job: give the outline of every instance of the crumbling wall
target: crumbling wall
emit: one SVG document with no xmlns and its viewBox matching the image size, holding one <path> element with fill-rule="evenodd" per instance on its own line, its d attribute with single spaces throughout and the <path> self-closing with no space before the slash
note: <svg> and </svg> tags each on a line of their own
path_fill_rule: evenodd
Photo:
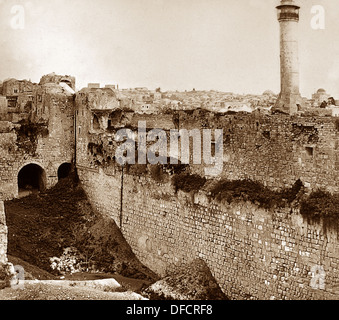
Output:
<svg viewBox="0 0 339 320">
<path fill-rule="evenodd" d="M 18 123 L 7 121 L 0 121 L 0 148 L 1 152 L 0 163 L 0 200 L 7 200 L 18 196 L 18 173 L 25 165 L 32 164 L 37 164 L 46 172 L 46 188 L 53 186 L 58 180 L 57 172 L 60 165 L 64 163 L 71 163 L 74 158 L 75 143 L 74 136 L 74 107 L 73 96 L 62 92 L 61 87 L 52 85 L 43 89 L 43 113 L 32 113 L 30 117 L 22 120 Z"/>
<path fill-rule="evenodd" d="M 198 115 L 180 112 L 179 127 L 186 129 L 200 128 L 223 129 L 224 149 L 224 158 L 223 171 L 219 177 L 232 180 L 243 179 L 249 179 L 259 181 L 272 188 L 281 188 L 291 186 L 296 180 L 301 179 L 309 189 L 325 188 L 332 192 L 339 191 L 339 173 L 338 160 L 339 132 L 335 125 L 335 120 L 330 117 L 313 118 L 309 117 L 292 117 L 280 115 L 269 116 L 260 114 L 259 112 L 248 115 L 244 114 L 224 115 L 208 113 Z M 204 166 L 191 166 L 198 174 L 203 175 Z"/>
<path fill-rule="evenodd" d="M 331 192 L 339 192 L 339 132 L 334 119 L 330 117 L 317 118 L 307 117 L 292 117 L 280 115 L 268 116 L 261 113 L 225 115 L 201 110 L 197 110 L 192 112 L 184 111 L 175 112 L 161 116 L 129 113 L 124 112 L 119 116 L 110 117 L 110 114 L 94 114 L 85 104 L 77 102 L 78 113 L 77 122 L 79 129 L 77 137 L 78 160 L 85 166 L 97 168 L 100 163 L 89 164 L 88 144 L 100 141 L 103 147 L 102 154 L 110 148 L 110 152 L 113 156 L 117 145 L 114 141 L 114 135 L 119 128 L 130 128 L 137 140 L 139 122 L 145 122 L 147 131 L 157 128 L 166 131 L 168 146 L 168 156 L 170 156 L 169 137 L 171 129 L 199 130 L 201 138 L 203 140 L 203 129 L 211 129 L 213 135 L 215 129 L 221 129 L 223 133 L 223 159 L 222 170 L 217 178 L 225 178 L 230 180 L 249 179 L 260 182 L 274 189 L 279 189 L 292 186 L 296 180 L 300 179 L 307 188 L 314 190 L 318 188 L 324 188 Z M 190 166 L 194 173 L 204 176 L 207 165 L 201 156 L 201 164 L 194 164 L 190 157 Z M 190 145 L 185 148 L 190 148 L 190 154 L 193 154 L 193 143 L 190 139 Z M 97 127 L 93 124 L 97 120 Z"/>
<path fill-rule="evenodd" d="M 209 195 L 198 189 L 187 193 L 175 189 L 167 172 L 164 179 L 160 171 L 138 165 L 125 166 L 124 173 L 114 160 L 115 144 L 113 134 L 118 128 L 125 127 L 135 130 L 138 121 L 147 121 L 147 128 L 163 128 L 167 133 L 171 129 L 223 129 L 224 162 L 221 174 L 213 179 L 208 179 L 207 183 L 217 179 L 248 179 L 260 182 L 272 189 L 290 187 L 300 178 L 307 190 L 315 190 L 320 187 L 333 192 L 339 192 L 338 177 L 338 130 L 333 118 L 290 117 L 281 115 L 268 116 L 258 113 L 225 115 L 198 110 L 190 112 L 181 111 L 158 118 L 153 115 L 125 115 L 124 122 L 111 122 L 114 130 L 108 130 L 104 127 L 99 130 L 92 130 L 92 114 L 85 104 L 77 105 L 81 130 L 77 138 L 77 166 L 80 179 L 94 207 L 101 213 L 114 219 L 121 229 L 125 237 L 140 260 L 154 271 L 163 275 L 177 265 L 201 258 L 205 261 L 226 295 L 235 299 L 337 299 L 339 280 L 337 275 L 339 266 L 338 238 L 335 233 L 325 233 L 320 225 L 306 223 L 296 208 L 264 209 L 248 202 L 226 204 L 209 199 Z M 190 165 L 191 173 L 204 177 L 204 165 Z"/>
<path fill-rule="evenodd" d="M 54 73 L 50 73 L 52 74 L 45 75 L 40 79 L 40 83 L 39 84 L 41 85 L 55 83 L 53 84 L 58 84 L 62 82 L 66 83 L 71 88 L 74 90 L 76 89 L 75 86 L 76 81 L 75 77 L 70 76 L 66 75 L 57 75 Z"/>
</svg>

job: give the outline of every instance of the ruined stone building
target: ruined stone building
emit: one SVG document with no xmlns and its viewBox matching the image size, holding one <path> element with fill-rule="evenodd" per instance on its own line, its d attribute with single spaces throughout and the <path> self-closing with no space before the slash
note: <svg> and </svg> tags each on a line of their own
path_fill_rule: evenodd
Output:
<svg viewBox="0 0 339 320">
<path fill-rule="evenodd" d="M 261 112 L 225 114 L 206 110 L 176 110 L 167 114 L 137 113 L 132 110 L 123 110 L 119 94 L 110 88 L 85 88 L 73 94 L 68 83 L 58 81 L 64 77 L 53 77 L 38 84 L 22 81 L 11 80 L 3 86 L 3 102 L 0 123 L 0 199 L 4 201 L 54 186 L 75 165 L 81 183 L 92 205 L 100 214 L 115 220 L 140 261 L 162 276 L 177 264 L 188 262 L 198 257 L 205 260 L 222 289 L 228 296 L 238 299 L 249 297 L 268 299 L 273 298 L 332 298 L 337 296 L 335 289 L 339 268 L 337 236 L 323 233 L 320 226 L 310 225 L 304 221 L 296 209 L 265 210 L 249 203 L 228 204 L 212 201 L 202 188 L 189 193 L 174 190 L 172 180 L 176 173 L 174 166 L 154 167 L 147 165 L 128 165 L 123 170 L 114 157 L 117 144 L 115 136 L 118 129 L 129 128 L 131 133 L 129 138 L 138 142 L 137 130 L 140 121 L 146 122 L 146 131 L 158 128 L 164 130 L 168 136 L 171 130 L 223 129 L 223 169 L 217 179 L 235 180 L 248 179 L 260 182 L 273 190 L 291 187 L 299 178 L 308 191 L 323 188 L 332 193 L 339 193 L 339 127 L 335 117 L 294 116 Z M 310 269 L 321 263 L 326 271 L 327 290 L 316 290 L 310 286 Z M 0 259 L 5 260 L 6 244 L 6 229 L 3 217 L 0 221 Z M 191 164 L 188 169 L 191 174 L 204 177 L 205 165 Z M 18 103 L 7 106 L 14 96 Z M 216 178 L 207 178 L 210 184 Z M 188 150 L 193 154 L 192 143 Z"/>
<path fill-rule="evenodd" d="M 205 261 L 225 294 L 234 299 L 339 299 L 339 241 L 337 232 L 325 232 L 320 223 L 313 224 L 303 218 L 297 206 L 279 206 L 267 208 L 246 200 L 231 202 L 212 198 L 209 187 L 219 181 L 256 181 L 272 191 L 286 190 L 300 182 L 306 193 L 320 189 L 333 194 L 339 192 L 339 122 L 331 113 L 322 115 L 303 112 L 297 107 L 300 101 L 298 73 L 296 29 L 299 17 L 299 7 L 291 0 L 283 0 L 277 10 L 281 29 L 281 92 L 273 114 L 259 110 L 250 113 L 244 112 L 222 113 L 199 108 L 172 110 L 163 114 L 148 112 L 136 112 L 128 106 L 128 97 L 111 87 L 102 88 L 95 83 L 75 93 L 75 78 L 52 74 L 42 77 L 39 84 L 11 79 L 2 83 L 0 103 L 0 262 L 5 263 L 7 234 L 2 201 L 19 197 L 28 193 L 41 191 L 54 185 L 74 166 L 90 202 L 98 213 L 115 221 L 136 255 L 142 263 L 160 275 L 164 275 L 177 265 L 200 258 Z M 116 160 L 117 143 L 116 134 L 119 129 L 127 129 L 129 143 L 136 147 L 141 140 L 138 130 L 140 122 L 145 123 L 144 131 L 146 135 L 153 129 L 161 129 L 169 139 L 172 130 L 195 130 L 203 136 L 203 130 L 222 129 L 222 170 L 217 177 L 206 176 L 205 169 L 210 163 L 192 164 L 127 164 L 122 167 Z M 178 156 L 186 147 L 191 158 L 196 154 L 191 142 L 186 145 L 178 143 Z M 314 281 L 316 272 L 322 278 L 322 285 Z M 179 185 L 186 176 L 195 178 Z M 215 140 L 211 140 L 211 149 L 216 147 Z M 137 92 L 142 95 L 145 89 L 141 88 Z"/>
<path fill-rule="evenodd" d="M 74 115 L 74 95 L 65 86 L 60 84 L 60 79 L 48 77 L 42 77 L 42 84 L 35 84 L 25 80 L 21 81 L 13 79 L 4 81 L 2 89 L 3 101 L 0 117 L 0 137 L 2 153 L 1 161 L 1 185 L 0 192 L 2 200 L 18 196 L 20 187 L 25 185 L 42 190 L 55 184 L 58 180 L 58 168 L 65 163 L 71 164 L 73 160 L 74 148 L 74 133 L 73 129 Z M 28 180 L 23 183 L 17 181 L 21 171 L 33 172 L 31 177 L 32 181 Z M 64 77 L 61 81 L 66 81 L 74 87 L 74 78 Z M 34 173 L 38 173 L 38 177 L 34 177 Z"/>
</svg>

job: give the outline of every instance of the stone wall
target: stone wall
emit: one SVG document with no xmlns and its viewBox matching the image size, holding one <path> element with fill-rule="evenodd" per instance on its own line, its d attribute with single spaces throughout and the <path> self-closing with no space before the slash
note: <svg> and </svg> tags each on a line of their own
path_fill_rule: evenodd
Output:
<svg viewBox="0 0 339 320">
<path fill-rule="evenodd" d="M 114 152 L 117 145 L 114 141 L 114 130 L 107 130 L 106 124 L 93 131 L 92 120 L 93 114 L 87 105 L 78 100 L 76 105 L 78 130 L 77 141 L 77 167 L 80 179 L 94 207 L 102 214 L 114 218 L 133 250 L 143 263 L 162 276 L 177 265 L 199 257 L 205 260 L 226 295 L 236 299 L 331 299 L 339 297 L 339 280 L 338 273 L 339 263 L 338 238 L 336 234 L 324 233 L 320 225 L 311 225 L 303 220 L 297 209 L 286 209 L 267 211 L 249 203 L 241 203 L 229 205 L 209 201 L 202 191 L 195 194 L 175 193 L 169 177 L 161 182 L 145 172 L 145 168 L 141 166 L 127 166 L 123 171 L 114 161 Z M 278 115 L 270 116 L 259 113 L 225 115 L 197 110 L 193 112 L 180 112 L 163 115 L 141 115 L 126 113 L 122 117 L 110 118 L 110 125 L 116 130 L 125 126 L 137 131 L 137 121 L 146 121 L 148 129 L 159 128 L 168 132 L 172 129 L 223 129 L 224 164 L 222 173 L 213 179 L 249 179 L 261 182 L 274 190 L 291 186 L 299 178 L 310 191 L 321 187 L 332 192 L 339 192 L 338 176 L 339 142 L 338 126 L 334 118 L 293 117 Z M 190 165 L 191 172 L 203 176 L 205 165 Z M 110 117 L 106 115 L 99 121 L 108 121 Z"/>
<path fill-rule="evenodd" d="M 231 180 L 248 179 L 259 181 L 272 188 L 281 188 L 291 186 L 296 180 L 301 179 L 307 187 L 311 189 L 324 188 L 332 192 L 339 192 L 339 132 L 334 118 L 328 117 L 294 117 L 278 115 L 269 116 L 256 113 L 249 115 L 240 114 L 232 115 L 221 115 L 210 113 L 198 113 L 190 115 L 182 112 L 179 118 L 179 128 L 189 129 L 194 128 L 200 128 L 223 129 L 224 146 L 224 158 L 223 171 L 220 176 Z M 203 175 L 203 166 L 191 166 L 198 174 Z"/>
<path fill-rule="evenodd" d="M 55 84 L 47 84 L 38 89 L 37 96 L 38 101 L 33 118 L 48 129 L 48 134 L 39 136 L 34 152 L 27 152 L 24 144 L 18 144 L 20 123 L 13 121 L 0 121 L 0 200 L 9 199 L 18 196 L 17 178 L 21 167 L 35 162 L 45 170 L 48 188 L 57 183 L 57 170 L 62 163 L 71 162 L 75 157 L 78 174 L 93 206 L 98 212 L 115 220 L 135 253 L 144 264 L 161 275 L 181 264 L 199 257 L 205 260 L 225 294 L 235 299 L 327 299 L 338 298 L 339 282 L 338 271 L 339 265 L 338 236 L 329 232 L 325 234 L 320 225 L 310 225 L 304 221 L 298 211 L 290 209 L 267 211 L 249 203 L 240 203 L 229 205 L 210 201 L 202 191 L 193 194 L 175 193 L 168 174 L 161 182 L 139 166 L 126 166 L 124 170 L 115 163 L 114 155 L 117 145 L 113 137 L 119 128 L 128 127 L 135 132 L 139 121 L 146 121 L 147 130 L 155 128 L 164 129 L 168 136 L 171 129 L 199 129 L 223 129 L 223 170 L 216 179 L 248 179 L 259 181 L 273 189 L 279 189 L 290 186 L 299 178 L 309 190 L 324 188 L 332 192 L 339 192 L 339 125 L 332 117 L 293 117 L 278 115 L 269 116 L 258 112 L 251 114 L 220 114 L 201 110 L 176 112 L 169 114 L 135 114 L 131 112 L 115 112 L 119 102 L 112 91 L 103 92 L 82 91 L 76 95 L 75 106 L 72 95 L 62 92 L 61 87 Z M 205 167 L 205 163 L 190 166 L 191 172 L 203 176 Z M 3 240 L 0 227 L 0 260 Z M 74 154 L 74 133 L 76 137 L 76 153 Z M 319 277 L 326 282 L 315 282 Z"/>
<path fill-rule="evenodd" d="M 225 294 L 234 299 L 339 299 L 339 241 L 337 235 L 329 232 L 324 234 L 321 225 L 310 225 L 304 221 L 297 210 L 287 209 L 268 211 L 246 202 L 236 203 L 231 205 L 208 201 L 205 193 L 187 194 L 180 191 L 176 196 L 170 183 L 159 183 L 147 176 L 135 176 L 124 173 L 122 193 L 121 188 L 122 175 L 120 171 L 113 175 L 106 175 L 102 169 L 96 172 L 82 167 L 78 171 L 82 183 L 94 207 L 104 215 L 112 217 L 121 228 L 124 236 L 141 262 L 159 274 L 164 275 L 178 264 L 189 262 L 198 257 L 202 258 L 208 265 Z"/>
<path fill-rule="evenodd" d="M 20 114 L 20 120 L 24 120 L 24 124 L 28 124 L 33 125 L 38 132 L 37 137 L 32 137 L 30 133 L 28 134 L 21 130 L 23 122 L 11 121 L 0 121 L 0 165 L 1 169 L 0 174 L 0 200 L 6 200 L 11 199 L 18 196 L 18 175 L 20 170 L 25 166 L 29 164 L 35 164 L 40 166 L 44 171 L 46 175 L 46 187 L 48 188 L 56 184 L 58 180 L 57 172 L 60 165 L 64 163 L 71 163 L 74 159 L 74 107 L 73 96 L 63 92 L 61 87 L 57 85 L 51 85 L 40 88 L 42 97 L 40 112 L 33 112 L 29 114 Z"/>
<path fill-rule="evenodd" d="M 14 268 L 12 264 L 8 262 L 7 255 L 7 238 L 8 230 L 6 225 L 5 210 L 3 201 L 0 201 L 0 289 L 2 289 L 9 286 L 11 280 L 15 274 L 15 272 Z"/>
<path fill-rule="evenodd" d="M 143 114 L 125 113 L 120 117 L 110 119 L 109 115 L 103 115 L 99 122 L 104 124 L 97 130 L 93 130 L 93 120 L 94 114 L 77 96 L 77 103 L 76 107 L 78 114 L 77 121 L 79 133 L 77 137 L 78 162 L 92 168 L 98 168 L 105 159 L 93 159 L 88 153 L 88 143 L 102 144 L 103 148 L 101 156 L 108 156 L 112 159 L 117 145 L 114 141 L 114 133 L 120 128 L 130 128 L 137 137 L 138 122 L 142 121 L 146 122 L 147 130 L 156 128 L 164 130 L 169 138 L 170 129 L 184 129 L 188 130 L 197 129 L 202 133 L 203 129 L 211 129 L 213 135 L 215 129 L 223 129 L 223 169 L 217 178 L 225 178 L 230 180 L 249 179 L 261 182 L 265 185 L 274 189 L 279 189 L 292 186 L 299 178 L 310 191 L 322 188 L 332 192 L 339 192 L 339 130 L 338 121 L 331 117 L 294 117 L 279 115 L 267 115 L 256 112 L 252 114 L 242 114 L 227 115 L 199 110 L 193 112 L 181 111 L 170 114 Z M 206 166 L 202 158 L 201 164 L 195 165 L 191 160 L 190 165 L 193 172 L 204 176 Z M 189 148 L 191 156 L 193 153 L 193 144 L 191 139 Z M 107 130 L 108 120 L 111 126 L 111 130 Z"/>
<path fill-rule="evenodd" d="M 5 210 L 3 201 L 0 201 L 0 265 L 3 265 L 7 263 L 7 230 L 5 214 Z"/>
</svg>

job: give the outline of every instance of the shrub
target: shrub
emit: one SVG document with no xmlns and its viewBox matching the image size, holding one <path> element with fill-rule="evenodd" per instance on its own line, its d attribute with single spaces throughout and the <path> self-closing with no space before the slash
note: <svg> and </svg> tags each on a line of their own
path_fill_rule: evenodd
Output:
<svg viewBox="0 0 339 320">
<path fill-rule="evenodd" d="M 227 180 L 223 180 L 218 182 L 211 191 L 211 197 L 219 201 L 225 200 L 230 203 L 237 199 L 239 200 L 250 201 L 264 207 L 272 207 L 274 200 L 276 196 L 276 193 L 263 186 L 261 183 L 249 180 L 239 180 L 231 181 Z"/>
<path fill-rule="evenodd" d="M 289 188 L 283 189 L 280 193 L 280 194 L 282 198 L 287 200 L 288 204 L 289 203 L 293 202 L 296 198 L 298 194 L 301 190 L 303 188 L 303 184 L 301 180 L 299 179 L 298 179 L 291 188 Z"/>
<path fill-rule="evenodd" d="M 175 191 L 181 190 L 187 193 L 191 192 L 192 191 L 196 191 L 200 189 L 204 186 L 206 182 L 206 178 L 200 176 L 196 174 L 192 175 L 188 173 L 182 172 L 172 177 L 172 184 L 175 188 Z"/>
<path fill-rule="evenodd" d="M 272 208 L 276 206 L 281 207 L 291 203 L 295 200 L 303 185 L 301 181 L 297 180 L 295 184 L 291 188 L 280 191 L 274 191 L 264 186 L 262 183 L 250 180 L 236 180 L 232 181 L 226 180 L 222 180 L 213 187 L 211 191 L 211 197 L 219 201 L 226 200 L 229 204 L 236 200 L 242 200 L 251 202 L 267 209 Z"/>
<path fill-rule="evenodd" d="M 174 158 L 168 157 L 167 162 L 168 163 L 163 166 L 166 171 L 172 175 L 173 174 L 179 174 L 186 171 L 188 169 L 189 165 L 187 164 L 182 164 L 180 160 L 176 160 L 178 161 L 178 164 L 173 164 L 171 163 L 173 159 Z"/>
<path fill-rule="evenodd" d="M 153 180 L 155 180 L 157 182 L 163 182 L 164 178 L 164 174 L 163 171 L 162 166 L 158 165 L 150 165 L 149 170 L 151 176 Z"/>
<path fill-rule="evenodd" d="M 82 265 L 83 263 L 84 257 L 80 254 L 76 248 L 72 247 L 67 247 L 69 248 L 65 248 L 63 253 L 61 257 L 60 258 L 56 257 L 54 257 L 50 258 L 51 266 L 52 270 L 57 270 L 62 274 L 71 274 L 83 271 Z"/>
<path fill-rule="evenodd" d="M 34 156 L 37 148 L 38 142 L 38 137 L 47 137 L 49 133 L 48 128 L 46 123 L 34 123 L 28 120 L 29 121 L 22 120 L 20 123 L 20 127 L 16 128 L 17 140 L 17 145 L 27 153 Z"/>
<path fill-rule="evenodd" d="M 339 195 L 337 194 L 333 195 L 330 193 L 319 189 L 319 190 L 312 192 L 309 196 L 302 200 L 300 208 L 300 212 L 304 218 L 306 218 L 308 222 L 314 222 L 318 223 L 323 222 L 324 232 L 328 229 L 333 229 L 338 230 L 339 206 Z"/>
</svg>

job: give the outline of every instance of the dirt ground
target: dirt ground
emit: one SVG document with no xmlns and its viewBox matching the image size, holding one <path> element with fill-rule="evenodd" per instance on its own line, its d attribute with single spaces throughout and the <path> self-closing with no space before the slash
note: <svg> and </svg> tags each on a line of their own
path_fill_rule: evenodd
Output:
<svg viewBox="0 0 339 320">
<path fill-rule="evenodd" d="M 8 229 L 8 260 L 14 265 L 21 265 L 25 271 L 25 280 L 40 280 L 38 281 L 24 281 L 23 288 L 7 288 L 0 291 L 0 300 L 134 300 L 147 299 L 158 300 L 169 299 L 212 300 L 216 299 L 227 300 L 212 276 L 206 264 L 198 259 L 190 264 L 181 267 L 174 273 L 160 280 L 158 276 L 142 264 L 136 257 L 115 223 L 112 219 L 106 219 L 95 212 L 91 206 L 84 191 L 78 181 L 76 173 L 70 177 L 62 180 L 53 188 L 43 193 L 32 194 L 23 198 L 5 202 L 6 217 Z M 79 254 L 80 263 L 77 272 L 70 274 L 62 273 L 52 268 L 50 258 L 55 257 L 61 257 L 65 248 L 75 248 Z M 101 279 L 115 279 L 121 286 L 100 288 L 82 285 L 88 281 L 97 283 Z"/>
<path fill-rule="evenodd" d="M 26 262 L 18 258 L 12 256 L 8 256 L 8 261 L 14 265 L 19 265 L 25 268 L 25 282 L 19 282 L 19 286 L 12 288 L 7 288 L 0 291 L 0 300 L 142 300 L 146 298 L 138 294 L 142 289 L 152 284 L 145 280 L 129 278 L 117 274 L 105 273 L 89 273 L 83 272 L 59 277 Z M 121 287 L 110 286 L 109 282 L 106 286 L 92 284 L 88 286 L 88 283 L 99 281 L 107 282 L 116 281 Z"/>
<path fill-rule="evenodd" d="M 153 272 L 140 263 L 125 240 L 115 222 L 111 219 L 106 219 L 95 212 L 91 206 L 75 174 L 60 181 L 55 187 L 43 193 L 33 194 L 26 197 L 5 202 L 6 217 L 8 229 L 8 249 L 9 261 L 15 265 L 23 266 L 25 270 L 25 279 L 51 280 L 58 279 L 63 275 L 66 279 L 81 280 L 111 278 L 116 278 L 126 291 L 130 290 L 137 291 L 159 279 Z M 63 256 L 64 248 L 75 247 L 79 253 L 80 269 L 77 273 L 72 275 L 62 274 L 57 270 L 52 270 L 50 258 Z M 35 289 L 29 284 L 28 288 L 32 291 L 32 296 L 36 296 Z M 14 293 L 14 298 L 18 294 L 19 299 L 25 295 L 19 291 Z M 40 285 L 41 292 L 47 293 L 49 289 Z M 86 296 L 82 292 L 79 297 Z M 67 292 L 73 288 L 67 288 Z M 36 297 L 42 297 L 39 293 Z M 121 291 L 117 297 L 121 295 Z"/>
<path fill-rule="evenodd" d="M 121 292 L 106 292 L 101 290 L 83 287 L 76 287 L 60 285 L 56 285 L 52 282 L 48 284 L 25 284 L 22 289 L 17 289 L 7 288 L 0 291 L 0 300 L 144 300 L 141 296 L 131 291 Z"/>
</svg>

